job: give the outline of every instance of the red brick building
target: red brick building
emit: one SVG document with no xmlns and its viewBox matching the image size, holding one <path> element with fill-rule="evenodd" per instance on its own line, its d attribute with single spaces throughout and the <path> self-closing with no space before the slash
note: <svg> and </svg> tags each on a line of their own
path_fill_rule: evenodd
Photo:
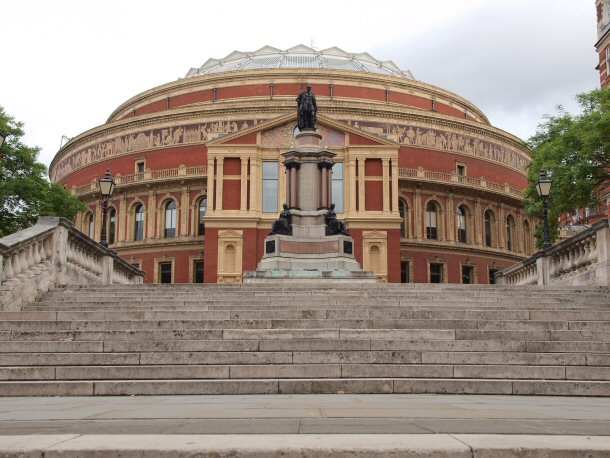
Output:
<svg viewBox="0 0 610 458">
<path fill-rule="evenodd" d="M 366 53 L 351 54 L 334 47 L 320 52 L 301 45 L 284 51 L 267 46 L 251 53 L 234 52 L 223 59 L 209 59 L 202 67 L 191 69 L 185 78 L 143 92 L 126 101 L 111 114 L 107 122 L 72 139 L 57 154 L 50 167 L 51 179 L 69 187 L 90 209 L 76 217 L 77 228 L 99 240 L 102 217 L 96 181 L 109 167 L 118 184 L 110 204 L 108 226 L 110 246 L 125 258 L 147 271 L 146 282 L 240 282 L 244 271 L 255 269 L 263 254 L 263 241 L 286 198 L 286 181 L 280 154 L 293 146 L 297 95 L 310 83 L 319 103 L 318 132 L 322 134 L 322 144 L 336 154 L 332 178 L 333 198 L 340 218 L 347 222 L 355 242 L 355 256 L 366 270 L 375 270 L 380 281 L 489 283 L 492 272 L 522 260 L 533 252 L 533 225 L 522 212 L 522 192 L 527 185 L 525 169 L 531 159 L 521 140 L 491 125 L 479 108 L 454 93 L 417 80 L 390 61 L 382 62 Z"/>
</svg>

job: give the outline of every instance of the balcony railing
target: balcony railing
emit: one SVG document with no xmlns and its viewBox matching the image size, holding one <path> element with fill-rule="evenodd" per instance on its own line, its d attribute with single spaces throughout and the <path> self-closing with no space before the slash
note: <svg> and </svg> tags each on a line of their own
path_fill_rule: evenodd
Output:
<svg viewBox="0 0 610 458">
<path fill-rule="evenodd" d="M 172 180 L 178 178 L 185 177 L 194 178 L 207 176 L 207 165 L 191 166 L 187 167 L 183 165 L 176 168 L 153 170 L 148 170 L 141 172 L 124 175 L 117 174 L 114 178 L 117 187 L 143 182 L 152 182 Z M 93 192 L 99 192 L 97 181 L 95 178 L 88 184 L 72 188 L 72 194 L 79 196 Z"/>
<path fill-rule="evenodd" d="M 456 172 L 452 173 L 426 170 L 421 167 L 417 168 L 399 168 L 399 179 L 415 180 L 420 181 L 450 183 L 471 188 L 484 189 L 503 194 L 507 194 L 518 199 L 523 199 L 523 192 L 519 189 L 511 187 L 507 184 L 501 184 L 488 181 L 483 177 L 479 178 L 458 175 Z"/>
</svg>

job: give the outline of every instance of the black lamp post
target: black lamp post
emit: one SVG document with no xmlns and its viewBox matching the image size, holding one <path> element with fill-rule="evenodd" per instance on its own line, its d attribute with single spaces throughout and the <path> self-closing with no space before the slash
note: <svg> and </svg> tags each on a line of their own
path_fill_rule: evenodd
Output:
<svg viewBox="0 0 610 458">
<path fill-rule="evenodd" d="M 539 178 L 536 184 L 536 189 L 538 194 L 543 200 L 543 219 L 544 227 L 543 250 L 551 247 L 549 232 L 548 217 L 548 197 L 550 193 L 552 182 L 547 176 L 546 171 L 542 170 L 540 174 Z"/>
<path fill-rule="evenodd" d="M 104 177 L 98 181 L 99 188 L 102 196 L 103 206 L 103 212 L 102 227 L 100 244 L 105 247 L 108 247 L 107 238 L 107 231 L 106 224 L 107 218 L 108 202 L 113 192 L 115 187 L 115 183 L 108 168 Z"/>
</svg>

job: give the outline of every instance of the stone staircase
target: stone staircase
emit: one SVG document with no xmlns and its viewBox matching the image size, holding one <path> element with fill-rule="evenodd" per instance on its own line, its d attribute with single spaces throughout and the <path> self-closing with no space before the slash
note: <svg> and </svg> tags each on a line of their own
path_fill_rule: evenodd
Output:
<svg viewBox="0 0 610 458">
<path fill-rule="evenodd" d="M 0 396 L 325 393 L 452 393 L 610 396 L 610 296 L 608 288 L 590 287 L 573 288 L 478 285 L 333 285 L 317 286 L 285 285 L 135 285 L 53 290 L 19 312 L 0 312 Z"/>
</svg>

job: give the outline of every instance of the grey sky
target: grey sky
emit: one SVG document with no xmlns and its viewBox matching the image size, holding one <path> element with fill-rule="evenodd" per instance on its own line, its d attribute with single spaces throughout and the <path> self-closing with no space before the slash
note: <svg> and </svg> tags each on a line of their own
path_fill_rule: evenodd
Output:
<svg viewBox="0 0 610 458">
<path fill-rule="evenodd" d="M 0 0 L 3 21 L 0 30 L 5 44 L 0 63 L 0 103 L 8 113 L 25 123 L 26 143 L 42 147 L 40 159 L 48 165 L 58 149 L 62 135 L 73 136 L 105 122 L 110 112 L 125 100 L 149 88 L 183 77 L 190 67 L 200 66 L 208 57 L 223 57 L 234 50 L 253 51 L 267 44 L 284 49 L 301 43 L 319 48 L 337 46 L 349 52 L 369 52 L 379 59 L 391 59 L 401 68 L 411 70 L 416 78 L 452 91 L 479 105 L 494 125 L 526 139 L 534 133 L 543 113 L 551 113 L 558 103 L 575 110 L 573 95 L 597 87 L 594 0 L 437 0 L 317 1 L 300 2 L 274 1 L 201 1 L 115 0 L 93 1 L 71 0 Z"/>
</svg>

